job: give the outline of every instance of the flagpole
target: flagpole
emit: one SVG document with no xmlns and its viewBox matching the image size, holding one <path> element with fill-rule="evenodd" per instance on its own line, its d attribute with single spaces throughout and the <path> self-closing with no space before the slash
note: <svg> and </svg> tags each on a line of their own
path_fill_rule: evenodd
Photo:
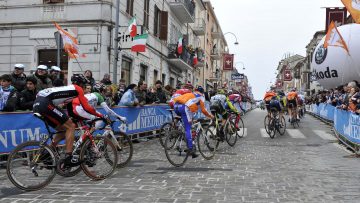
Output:
<svg viewBox="0 0 360 203">
<path fill-rule="evenodd" d="M 119 24 L 119 14 L 120 0 L 117 0 L 116 3 L 116 14 L 115 25 L 114 42 L 114 47 L 113 45 L 114 53 L 113 70 L 113 83 L 116 84 L 117 84 L 117 71 L 118 53 L 118 46 L 119 38 L 118 40 Z"/>
</svg>

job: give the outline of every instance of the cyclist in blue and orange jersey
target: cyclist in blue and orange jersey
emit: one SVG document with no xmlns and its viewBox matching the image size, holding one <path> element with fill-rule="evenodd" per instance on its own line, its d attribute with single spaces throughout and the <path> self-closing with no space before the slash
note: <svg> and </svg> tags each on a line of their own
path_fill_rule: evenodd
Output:
<svg viewBox="0 0 360 203">
<path fill-rule="evenodd" d="M 196 153 L 194 147 L 193 149 L 191 130 L 192 120 L 194 116 L 194 114 L 198 112 L 199 105 L 200 107 L 202 112 L 206 117 L 213 118 L 213 115 L 206 110 L 204 102 L 205 100 L 204 96 L 199 92 L 197 90 L 196 92 L 184 94 L 173 99 L 174 102 L 175 112 L 177 115 L 181 116 L 185 128 L 185 132 L 187 143 L 188 148 L 190 151 L 191 156 L 192 154 L 192 158 L 196 158 L 198 156 Z"/>
<path fill-rule="evenodd" d="M 290 122 L 294 119 L 297 119 L 297 114 L 298 98 L 298 94 L 296 90 L 296 88 L 293 88 L 287 95 L 288 110 L 289 116 L 290 116 L 289 120 Z M 292 113 L 293 109 L 294 111 L 294 117 L 293 119 Z"/>
<path fill-rule="evenodd" d="M 184 94 L 188 93 L 192 93 L 193 87 L 191 83 L 186 83 L 188 84 L 183 85 L 182 89 L 177 90 L 172 96 L 170 100 L 169 104 L 171 108 L 174 108 L 174 99 Z"/>
<path fill-rule="evenodd" d="M 265 103 L 266 108 L 268 112 L 269 117 L 270 115 L 270 102 L 273 96 L 277 96 L 275 92 L 273 87 L 271 87 L 270 91 L 267 91 L 264 96 L 264 99 L 263 99 Z"/>
</svg>

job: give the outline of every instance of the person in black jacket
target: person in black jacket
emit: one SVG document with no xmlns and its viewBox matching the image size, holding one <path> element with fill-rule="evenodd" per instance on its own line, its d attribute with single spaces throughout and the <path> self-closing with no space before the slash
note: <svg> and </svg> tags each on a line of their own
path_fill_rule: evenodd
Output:
<svg viewBox="0 0 360 203">
<path fill-rule="evenodd" d="M 159 103 L 166 103 L 167 101 L 166 95 L 164 90 L 162 88 L 162 83 L 159 79 L 158 82 L 157 80 L 155 84 L 156 90 L 156 101 L 154 102 Z"/>
<path fill-rule="evenodd" d="M 14 66 L 14 70 L 12 74 L 11 75 L 12 79 L 12 83 L 10 84 L 16 88 L 18 92 L 20 92 L 25 89 L 26 83 L 26 75 L 24 74 L 24 70 L 25 66 L 22 64 L 15 64 Z"/>
<path fill-rule="evenodd" d="M 20 95 L 20 103 L 19 105 L 21 110 L 32 110 L 33 108 L 33 104 L 36 98 L 37 92 L 38 92 L 36 88 L 37 82 L 37 80 L 33 77 L 28 77 L 26 80 L 26 86 L 25 90 L 22 91 Z"/>
</svg>

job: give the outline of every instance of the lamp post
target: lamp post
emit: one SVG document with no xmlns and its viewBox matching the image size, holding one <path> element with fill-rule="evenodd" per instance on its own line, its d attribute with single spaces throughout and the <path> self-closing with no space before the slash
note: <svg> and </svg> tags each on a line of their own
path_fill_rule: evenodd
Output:
<svg viewBox="0 0 360 203">
<path fill-rule="evenodd" d="M 235 34 L 231 32 L 225 32 L 227 33 L 223 34 L 224 36 L 228 34 L 230 34 L 234 36 L 236 41 L 235 41 L 234 45 L 239 45 L 237 38 Z"/>
</svg>

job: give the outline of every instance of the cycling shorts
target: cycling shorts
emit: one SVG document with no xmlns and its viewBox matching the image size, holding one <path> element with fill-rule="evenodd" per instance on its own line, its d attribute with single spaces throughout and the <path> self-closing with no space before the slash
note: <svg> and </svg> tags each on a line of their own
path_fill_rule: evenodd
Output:
<svg viewBox="0 0 360 203">
<path fill-rule="evenodd" d="M 265 105 L 267 110 L 270 111 L 270 101 L 265 101 Z"/>
<path fill-rule="evenodd" d="M 277 100 L 271 100 L 269 106 L 270 109 L 275 109 L 280 112 L 281 110 L 280 102 Z"/>
<path fill-rule="evenodd" d="M 220 115 L 225 119 L 227 118 L 227 113 L 225 109 L 221 104 L 219 101 L 215 101 L 217 102 L 213 102 L 210 107 L 210 110 L 215 112 Z"/>
<path fill-rule="evenodd" d="M 293 100 L 288 100 L 288 102 L 287 102 L 289 107 L 292 108 L 296 108 L 297 106 L 297 104 L 296 99 L 291 99 Z"/>
<path fill-rule="evenodd" d="M 33 112 L 41 114 L 51 127 L 55 128 L 59 126 L 59 125 L 63 125 L 69 118 L 67 114 L 60 108 L 54 105 L 51 100 L 45 97 L 38 96 L 35 100 L 34 103 L 33 108 Z"/>
</svg>

